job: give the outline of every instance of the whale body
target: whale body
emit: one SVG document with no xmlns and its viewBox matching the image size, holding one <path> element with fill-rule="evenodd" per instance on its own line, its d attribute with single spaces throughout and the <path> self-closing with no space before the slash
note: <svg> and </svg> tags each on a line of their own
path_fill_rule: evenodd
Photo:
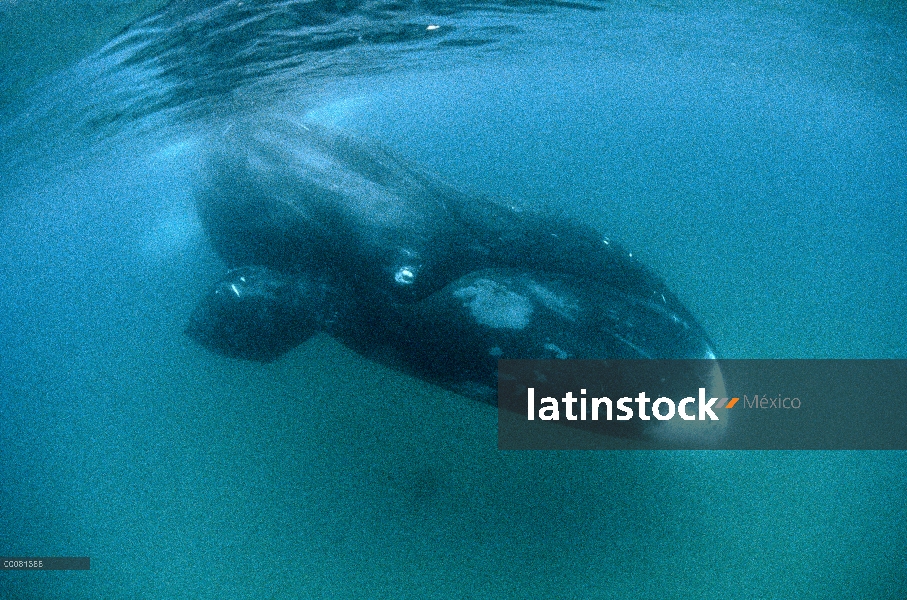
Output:
<svg viewBox="0 0 907 600">
<path fill-rule="evenodd" d="M 531 209 L 512 201 L 466 194 L 369 140 L 323 126 L 272 119 L 232 124 L 211 137 L 195 199 L 205 233 L 230 270 L 201 301 L 189 319 L 187 335 L 214 352 L 242 359 L 272 362 L 314 334 L 323 331 L 363 355 L 472 398 L 494 403 L 498 359 L 554 359 L 715 358 L 714 346 L 703 328 L 657 275 L 620 247 L 583 223 Z"/>
</svg>

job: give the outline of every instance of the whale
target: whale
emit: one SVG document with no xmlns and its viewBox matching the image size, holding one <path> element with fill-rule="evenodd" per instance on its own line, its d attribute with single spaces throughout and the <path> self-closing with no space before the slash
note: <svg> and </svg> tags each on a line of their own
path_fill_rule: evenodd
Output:
<svg viewBox="0 0 907 600">
<path fill-rule="evenodd" d="M 325 333 L 361 355 L 470 398 L 495 403 L 498 359 L 715 359 L 715 346 L 705 330 L 660 277 L 619 245 L 583 222 L 529 207 L 517 201 L 467 193 L 369 139 L 331 127 L 274 117 L 226 124 L 208 139 L 194 197 L 205 235 L 226 266 L 226 273 L 206 292 L 190 316 L 186 329 L 188 336 L 212 352 L 242 360 L 274 362 L 315 334 Z"/>
</svg>

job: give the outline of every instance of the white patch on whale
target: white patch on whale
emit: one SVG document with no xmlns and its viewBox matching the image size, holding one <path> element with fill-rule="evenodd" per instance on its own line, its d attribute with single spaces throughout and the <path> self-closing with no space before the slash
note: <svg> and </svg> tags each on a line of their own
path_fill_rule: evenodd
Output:
<svg viewBox="0 0 907 600">
<path fill-rule="evenodd" d="M 453 292 L 454 297 L 464 300 L 463 306 L 469 310 L 477 323 L 497 329 L 523 329 L 529 324 L 533 311 L 533 305 L 527 298 L 509 290 L 504 286 L 494 281 L 486 279 L 479 279 L 469 286 L 460 288 Z"/>
</svg>

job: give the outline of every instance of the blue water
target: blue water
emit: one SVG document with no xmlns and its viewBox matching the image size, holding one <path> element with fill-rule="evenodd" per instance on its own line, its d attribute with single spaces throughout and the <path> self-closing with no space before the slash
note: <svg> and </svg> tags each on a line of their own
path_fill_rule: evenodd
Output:
<svg viewBox="0 0 907 600">
<path fill-rule="evenodd" d="M 368 134 L 466 190 L 522 198 L 583 219 L 624 244 L 662 275 L 712 335 L 723 357 L 907 358 L 907 16 L 898 8 L 824 2 L 535 5 L 522 10 L 496 3 L 302 5 L 298 3 L 174 2 L 50 69 L 0 108 L 0 555 L 91 556 L 90 572 L 0 572 L 0 598 L 448 598 L 907 598 L 907 454 L 890 452 L 498 452 L 495 410 L 366 361 L 327 337 L 315 337 L 276 363 L 262 366 L 213 356 L 181 335 L 192 306 L 225 269 L 205 240 L 191 206 L 200 138 L 213 126 L 254 110 L 309 118 Z M 70 22 L 73 48 L 78 30 L 105 31 L 99 23 Z M 20 51 L 10 73 L 29 71 Z"/>
</svg>

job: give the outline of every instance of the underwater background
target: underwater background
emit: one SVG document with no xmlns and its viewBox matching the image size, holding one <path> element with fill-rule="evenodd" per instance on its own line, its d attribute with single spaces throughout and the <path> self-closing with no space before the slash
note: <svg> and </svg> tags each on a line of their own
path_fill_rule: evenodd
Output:
<svg viewBox="0 0 907 600">
<path fill-rule="evenodd" d="M 373 137 L 467 191 L 519 198 L 582 219 L 623 244 L 662 275 L 729 358 L 907 358 L 907 9 L 897 2 L 567 2 L 403 1 L 53 2 L 0 0 L 0 323 L 0 556 L 91 556 L 91 571 L 0 573 L 0 598 L 906 598 L 907 594 L 907 454 L 891 452 L 499 452 L 496 410 L 371 363 L 325 336 L 317 336 L 272 365 L 241 362 L 209 354 L 182 334 L 192 307 L 225 269 L 204 239 L 191 201 L 203 135 L 240 114 L 282 114 L 343 127 Z"/>
</svg>

